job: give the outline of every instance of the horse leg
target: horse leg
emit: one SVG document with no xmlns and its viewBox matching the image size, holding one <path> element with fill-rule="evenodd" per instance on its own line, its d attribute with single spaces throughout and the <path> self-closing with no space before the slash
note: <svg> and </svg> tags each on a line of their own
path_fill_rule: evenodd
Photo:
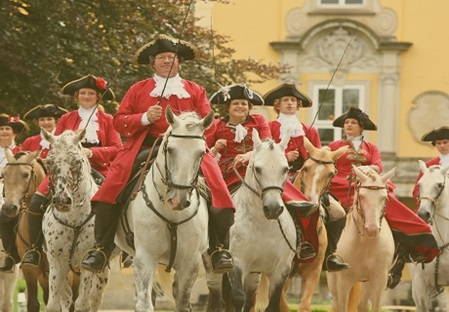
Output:
<svg viewBox="0 0 449 312">
<path fill-rule="evenodd" d="M 223 274 L 223 299 L 225 303 L 226 307 L 226 311 L 233 311 L 229 304 L 233 304 L 234 311 L 238 312 L 243 310 L 246 298 L 245 297 L 245 293 L 243 288 L 242 277 L 243 276 L 241 268 L 238 265 L 238 260 L 235 258 L 234 269 L 230 272 Z"/>
<path fill-rule="evenodd" d="M 270 294 L 269 303 L 265 311 L 270 312 L 275 312 L 279 311 L 280 301 L 281 303 L 281 297 L 284 293 L 282 291 L 286 280 L 290 272 L 290 266 L 286 266 L 279 274 L 279 269 L 274 271 L 270 278 Z"/>
<path fill-rule="evenodd" d="M 95 290 L 92 287 L 92 281 L 94 277 L 94 273 L 91 272 L 86 270 L 81 270 L 80 281 L 80 286 L 78 296 L 75 302 L 75 312 L 89 311 L 89 299 L 90 293 Z"/>
<path fill-rule="evenodd" d="M 2 311 L 8 312 L 12 312 L 13 310 L 13 301 L 14 289 L 15 291 L 19 270 L 17 265 L 13 273 L 5 273 L 0 286 L 1 291 L 2 295 L 1 298 L 3 298 Z"/>
<path fill-rule="evenodd" d="M 290 312 L 290 309 L 288 303 L 286 299 L 286 294 L 289 288 L 291 281 L 291 277 L 289 276 L 286 280 L 283 288 L 280 300 L 279 311 L 282 312 Z"/>
<path fill-rule="evenodd" d="M 193 286 L 198 274 L 199 268 L 200 258 L 196 261 L 192 261 L 193 265 L 187 266 L 187 261 L 181 269 L 176 272 L 175 277 L 175 281 L 173 289 L 173 292 L 176 304 L 176 311 L 191 311 L 192 309 L 190 299 Z"/>
<path fill-rule="evenodd" d="M 223 311 L 225 307 L 222 296 L 222 292 L 223 274 L 216 274 L 212 273 L 212 266 L 210 261 L 210 257 L 208 255 L 206 251 L 202 256 L 203 264 L 205 268 L 206 272 L 206 279 L 207 285 L 209 292 L 206 309 L 207 312 L 219 312 Z"/>
<path fill-rule="evenodd" d="M 152 293 L 149 289 L 150 285 L 153 285 L 154 273 L 156 268 L 158 264 L 149 253 L 141 249 L 137 249 L 135 259 L 134 266 L 134 274 L 137 299 L 135 312 L 152 312 L 154 309 L 152 297 Z"/>
<path fill-rule="evenodd" d="M 26 282 L 27 296 L 27 312 L 40 312 L 40 304 L 38 300 L 38 283 L 39 269 L 31 267 L 25 266 L 27 267 L 22 267 L 22 271 L 24 278 Z"/>
<path fill-rule="evenodd" d="M 333 311 L 343 312 L 348 311 L 348 306 L 350 294 L 351 289 L 353 284 L 352 282 L 353 281 L 348 278 L 343 277 L 344 272 L 338 272 L 337 275 L 339 275 L 337 279 L 337 283 L 336 283 L 338 291 L 337 294 L 337 306 L 335 310 Z M 334 299 L 335 301 L 335 296 Z"/>
<path fill-rule="evenodd" d="M 416 264 L 410 263 L 408 266 L 412 276 L 412 284 L 411 282 L 412 290 L 412 296 L 416 307 L 416 311 L 419 312 L 429 311 L 431 307 L 430 300 L 428 293 L 428 289 L 426 286 L 425 277 L 425 273 L 421 266 Z"/>
<path fill-rule="evenodd" d="M 261 274 L 259 273 L 255 273 L 249 272 L 251 273 L 247 274 L 243 282 L 244 290 L 246 297 L 245 303 L 243 311 L 246 312 L 250 312 L 255 305 L 256 303 L 256 292 L 261 280 Z M 279 301 L 276 307 L 278 309 L 279 305 Z"/>
<path fill-rule="evenodd" d="M 46 308 L 46 312 L 69 312 L 71 304 L 71 293 L 69 298 L 67 293 L 68 283 L 68 275 L 69 271 L 68 262 L 62 263 L 57 262 L 50 253 L 47 255 L 51 268 L 49 278 L 50 285 L 49 290 L 49 298 L 48 303 Z"/>
<path fill-rule="evenodd" d="M 90 309 L 86 311 L 89 311 L 95 312 L 100 309 L 103 299 L 104 291 L 108 281 L 110 271 L 108 267 L 107 267 L 101 272 L 93 275 L 91 279 L 92 279 L 92 284 L 90 294 Z"/>
</svg>

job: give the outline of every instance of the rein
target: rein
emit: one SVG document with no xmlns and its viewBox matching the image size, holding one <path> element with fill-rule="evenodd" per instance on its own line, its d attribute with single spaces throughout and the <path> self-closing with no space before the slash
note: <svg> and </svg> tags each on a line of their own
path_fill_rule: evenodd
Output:
<svg viewBox="0 0 449 312">
<path fill-rule="evenodd" d="M 28 179 L 28 184 L 26 190 L 26 191 L 20 201 L 21 210 L 25 210 L 26 209 L 25 204 L 25 199 L 30 196 L 29 191 L 32 184 L 30 183 L 34 182 L 34 185 L 37 185 L 37 175 L 35 171 L 34 165 L 31 163 L 21 162 L 17 162 L 15 163 L 7 163 L 6 166 L 27 166 L 31 167 L 31 176 L 29 180 Z M 4 191 L 5 189 L 5 184 L 4 186 Z"/>
<path fill-rule="evenodd" d="M 386 189 L 388 188 L 385 186 L 363 185 L 359 184 L 357 186 L 356 192 L 357 196 L 353 206 L 352 209 L 355 206 L 357 212 L 360 216 L 364 223 L 365 221 L 365 215 L 363 212 L 360 199 L 360 194 L 359 189 L 362 188 L 369 190 L 374 190 L 376 191 Z M 381 215 L 379 219 L 380 223 L 380 227 L 382 224 L 382 222 L 385 215 L 387 202 L 388 197 L 384 200 L 384 204 Z M 364 236 L 364 231 L 361 231 L 358 227 L 355 218 L 354 214 L 352 214 L 354 223 L 356 227 L 357 231 L 359 235 Z"/>
</svg>

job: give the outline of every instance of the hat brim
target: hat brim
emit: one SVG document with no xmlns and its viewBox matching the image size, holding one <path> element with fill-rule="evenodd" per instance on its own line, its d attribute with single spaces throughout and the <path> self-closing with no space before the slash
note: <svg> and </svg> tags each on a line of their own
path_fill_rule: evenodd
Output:
<svg viewBox="0 0 449 312">
<path fill-rule="evenodd" d="M 232 99 L 244 99 L 253 105 L 258 106 L 264 105 L 264 100 L 262 96 L 256 92 L 252 90 L 243 84 L 236 84 L 227 86 L 214 93 L 209 99 L 210 104 L 225 104 L 229 103 Z"/>
<path fill-rule="evenodd" d="M 377 127 L 372 120 L 370 120 L 368 116 L 359 109 L 358 109 L 351 107 L 349 110 L 334 120 L 332 124 L 334 127 L 338 127 L 343 128 L 345 121 L 345 120 L 349 118 L 358 120 L 362 125 L 364 130 L 371 131 L 376 131 Z"/>
<path fill-rule="evenodd" d="M 43 117 L 50 117 L 59 118 L 63 115 L 68 112 L 68 111 L 54 104 L 47 104 L 43 105 L 39 105 L 33 108 L 24 115 L 23 119 L 26 120 L 34 120 Z"/>
<path fill-rule="evenodd" d="M 433 130 L 427 133 L 422 136 L 421 141 L 428 142 L 432 142 L 438 140 L 444 140 L 449 139 L 449 128 L 447 127 L 441 127 L 441 128 Z"/>
<path fill-rule="evenodd" d="M 282 84 L 282 85 L 268 92 L 263 96 L 264 100 L 266 106 L 274 106 L 276 100 L 281 98 L 285 96 L 291 96 L 296 97 L 298 101 L 299 107 L 311 107 L 313 103 L 311 98 L 310 98 L 305 94 L 296 89 L 295 85 L 291 84 Z"/>
<path fill-rule="evenodd" d="M 178 40 L 168 36 L 161 34 L 155 37 L 155 39 L 138 49 L 133 58 L 134 64 L 139 65 L 147 65 L 151 63 L 150 57 L 154 57 L 158 54 L 166 52 L 171 52 L 176 53 L 178 57 L 184 60 L 191 60 L 195 59 L 196 55 L 196 50 L 194 46 L 188 42 L 182 40 Z"/>
<path fill-rule="evenodd" d="M 115 101 L 115 95 L 111 88 L 106 88 L 105 90 L 101 90 L 96 86 L 95 82 L 97 78 L 91 74 L 88 75 L 83 77 L 79 79 L 72 81 L 68 83 L 62 87 L 62 93 L 67 95 L 71 95 L 73 96 L 76 92 L 82 88 L 89 88 L 99 92 L 102 96 L 100 100 L 107 101 Z"/>
</svg>

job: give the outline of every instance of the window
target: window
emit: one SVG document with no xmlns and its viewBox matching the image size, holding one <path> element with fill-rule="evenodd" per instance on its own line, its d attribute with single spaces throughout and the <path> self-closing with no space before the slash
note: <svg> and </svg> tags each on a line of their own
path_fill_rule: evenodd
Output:
<svg viewBox="0 0 449 312">
<path fill-rule="evenodd" d="M 363 5 L 365 4 L 365 0 L 318 0 L 320 5 Z"/>
<path fill-rule="evenodd" d="M 335 118 L 341 115 L 345 112 L 352 106 L 365 110 L 365 86 L 361 85 L 356 85 L 340 87 L 330 86 L 326 93 L 327 85 L 315 85 L 313 92 L 313 100 L 315 104 L 312 107 L 312 112 L 314 119 L 316 115 L 316 119 L 313 125 L 318 130 L 323 146 L 335 140 L 341 139 L 342 135 L 342 129 L 333 127 L 332 123 Z"/>
</svg>

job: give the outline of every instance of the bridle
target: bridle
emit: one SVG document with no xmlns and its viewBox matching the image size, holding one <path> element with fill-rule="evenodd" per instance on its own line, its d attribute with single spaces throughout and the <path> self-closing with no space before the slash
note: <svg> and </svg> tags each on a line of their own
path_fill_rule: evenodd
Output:
<svg viewBox="0 0 449 312">
<path fill-rule="evenodd" d="M 446 176 L 444 173 L 443 178 L 443 182 L 439 191 L 436 197 L 434 198 L 433 198 L 426 196 L 419 196 L 418 201 L 420 202 L 423 200 L 429 200 L 432 204 L 434 208 L 436 207 L 436 203 L 441 195 L 445 187 L 446 181 Z M 435 211 L 434 212 L 435 214 Z M 432 217 L 433 219 L 433 216 Z"/>
<path fill-rule="evenodd" d="M 322 196 L 328 191 L 331 181 L 338 173 L 338 172 L 337 168 L 336 170 L 335 168 L 332 174 L 329 178 L 327 183 L 324 188 L 323 187 L 319 195 L 319 200 L 320 202 Z M 336 169 L 336 162 L 332 160 L 333 161 L 328 161 L 320 160 L 315 158 L 309 154 L 307 159 L 306 159 L 304 163 L 309 159 L 321 165 L 333 165 Z M 301 174 L 300 181 L 301 182 L 300 189 L 303 194 L 305 191 L 305 186 L 306 184 L 304 180 L 304 174 Z"/>
<path fill-rule="evenodd" d="M 355 206 L 357 212 L 360 216 L 363 222 L 365 222 L 365 215 L 363 211 L 360 199 L 360 194 L 359 190 L 362 188 L 369 190 L 379 191 L 384 189 L 387 190 L 386 186 L 367 185 L 363 185 L 359 182 L 356 187 L 356 199 L 352 208 L 352 210 Z M 379 218 L 379 223 L 381 227 L 381 225 L 385 215 L 388 197 L 387 195 L 384 200 L 384 206 L 383 206 L 381 214 Z M 364 234 L 364 232 L 357 228 L 357 224 L 358 223 L 354 222 L 356 226 L 358 232 L 362 237 Z"/>
<path fill-rule="evenodd" d="M 29 178 L 27 187 L 25 192 L 19 202 L 20 204 L 21 210 L 23 207 L 24 209 L 26 197 L 27 198 L 33 194 L 30 193 L 30 189 L 32 185 L 32 181 L 37 187 L 37 175 L 33 163 L 19 162 L 16 162 L 12 163 L 7 163 L 6 166 L 27 166 L 31 168 L 31 174 Z M 5 192 L 5 184 L 4 187 L 3 191 Z"/>
</svg>

